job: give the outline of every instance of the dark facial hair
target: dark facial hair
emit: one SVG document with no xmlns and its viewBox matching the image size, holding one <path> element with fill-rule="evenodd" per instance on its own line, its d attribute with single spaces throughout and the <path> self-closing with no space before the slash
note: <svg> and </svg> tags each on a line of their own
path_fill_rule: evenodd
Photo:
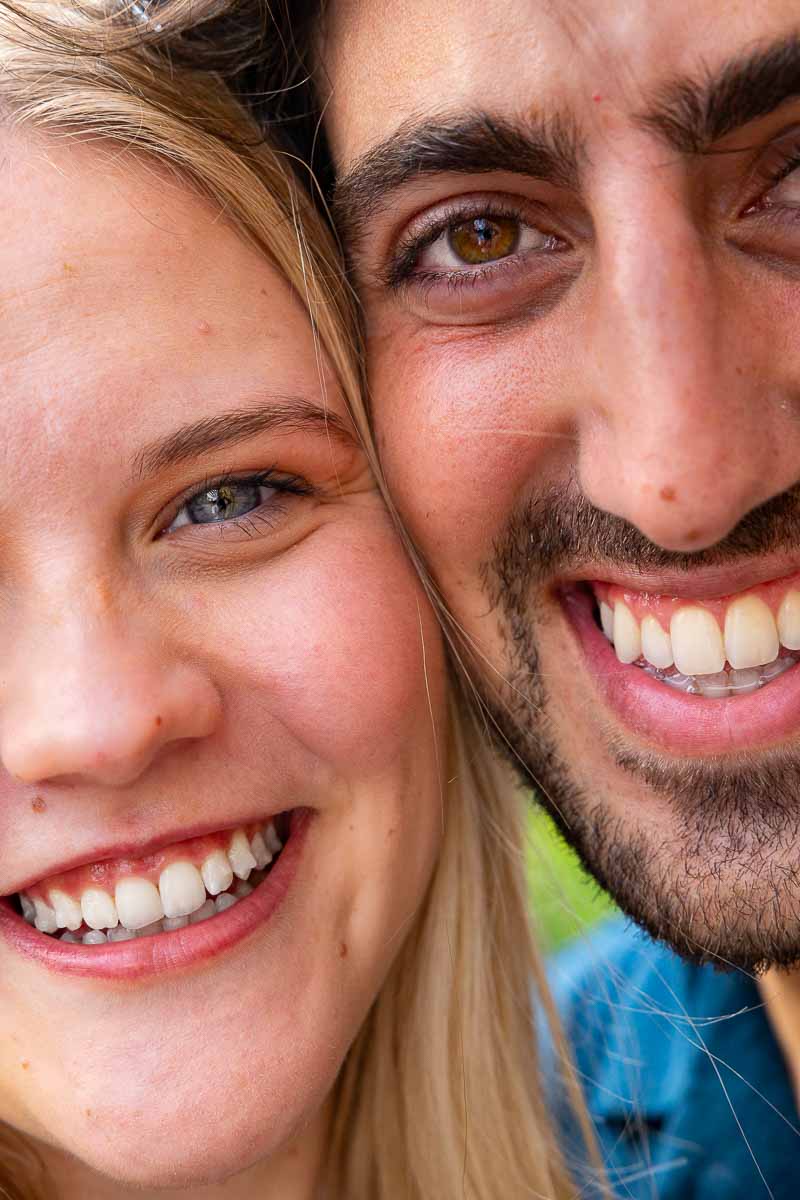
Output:
<svg viewBox="0 0 800 1200">
<path fill-rule="evenodd" d="M 514 514 L 483 572 L 487 593 L 498 614 L 505 643 L 505 680 L 499 684 L 484 671 L 473 676 L 503 749 L 536 792 L 587 869 L 635 921 L 688 959 L 758 973 L 770 965 L 793 966 L 800 963 L 800 746 L 731 760 L 698 760 L 643 753 L 621 742 L 608 745 L 609 762 L 670 805 L 672 836 L 658 835 L 616 815 L 604 797 L 602 778 L 588 783 L 559 750 L 559 732 L 552 721 L 550 691 L 557 686 L 557 674 L 540 672 L 537 627 L 541 619 L 543 590 L 561 574 L 590 563 L 600 579 L 606 562 L 632 574 L 647 570 L 687 570 L 790 550 L 800 545 L 800 486 L 751 512 L 722 543 L 696 554 L 675 554 L 654 545 L 629 523 L 595 508 L 572 487 L 538 496 Z"/>
</svg>

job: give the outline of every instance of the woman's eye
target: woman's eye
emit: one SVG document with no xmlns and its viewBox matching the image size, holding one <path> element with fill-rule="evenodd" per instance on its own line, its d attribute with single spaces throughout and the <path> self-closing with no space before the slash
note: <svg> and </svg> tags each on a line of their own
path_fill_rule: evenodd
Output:
<svg viewBox="0 0 800 1200">
<path fill-rule="evenodd" d="M 185 525 L 219 524 L 239 518 L 259 508 L 277 490 L 254 480 L 242 480 L 223 483 L 208 487 L 190 497 L 182 506 L 165 532 L 171 532 Z"/>
<path fill-rule="evenodd" d="M 549 248 L 554 242 L 553 237 L 523 222 L 518 218 L 485 213 L 450 223 L 446 229 L 419 253 L 415 268 L 420 272 L 457 270 L 466 266 L 479 266 L 497 262 L 516 254 Z"/>
</svg>

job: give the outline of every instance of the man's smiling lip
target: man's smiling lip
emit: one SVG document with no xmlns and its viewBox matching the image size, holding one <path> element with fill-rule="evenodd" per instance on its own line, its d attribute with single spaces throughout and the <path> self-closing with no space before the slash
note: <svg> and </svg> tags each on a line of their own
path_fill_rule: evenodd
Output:
<svg viewBox="0 0 800 1200">
<path fill-rule="evenodd" d="M 252 810 L 247 814 L 225 822 L 207 822 L 193 826 L 183 826 L 151 836 L 145 840 L 106 842 L 64 860 L 54 861 L 9 886 L 5 886 L 1 894 L 5 896 L 12 896 L 54 875 L 59 875 L 80 867 L 119 860 L 138 860 L 168 848 L 196 838 L 237 829 L 256 822 L 264 822 L 296 805 L 285 804 L 281 807 L 271 806 Z"/>
<path fill-rule="evenodd" d="M 787 672 L 766 687 L 750 695 L 727 699 L 707 699 L 703 696 L 681 694 L 651 678 L 637 666 L 622 664 L 595 621 L 592 597 L 575 589 L 565 589 L 560 596 L 561 607 L 578 651 L 605 708 L 621 725 L 653 748 L 667 755 L 693 757 L 729 755 L 778 747 L 800 735 L 800 666 Z"/>
<path fill-rule="evenodd" d="M 559 575 L 553 585 L 555 591 L 576 584 L 599 580 L 628 590 L 701 601 L 725 598 L 769 582 L 779 581 L 800 571 L 800 554 L 762 556 L 716 565 L 692 567 L 684 570 L 640 571 L 633 568 L 621 568 L 612 561 L 601 560 Z"/>
</svg>

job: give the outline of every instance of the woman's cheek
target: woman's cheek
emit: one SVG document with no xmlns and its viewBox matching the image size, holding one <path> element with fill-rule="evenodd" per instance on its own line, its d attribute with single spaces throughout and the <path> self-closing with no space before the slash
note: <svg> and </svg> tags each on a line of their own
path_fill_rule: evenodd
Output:
<svg viewBox="0 0 800 1200">
<path fill-rule="evenodd" d="M 426 758 L 433 746 L 432 721 L 441 729 L 443 697 L 441 638 L 432 612 L 398 541 L 382 517 L 350 522 L 346 532 L 331 522 L 263 573 L 250 575 L 238 598 L 239 619 L 225 630 L 209 634 L 217 644 L 226 644 L 229 678 L 243 704 L 240 687 L 250 688 L 249 701 L 282 726 L 316 758 L 350 776 L 359 769 L 379 771 L 394 763 L 416 757 L 422 736 Z"/>
</svg>

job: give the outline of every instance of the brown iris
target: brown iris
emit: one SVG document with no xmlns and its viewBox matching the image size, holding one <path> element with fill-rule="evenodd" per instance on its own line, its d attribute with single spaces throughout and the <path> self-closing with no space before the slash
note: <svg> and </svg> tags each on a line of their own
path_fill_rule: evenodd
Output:
<svg viewBox="0 0 800 1200">
<path fill-rule="evenodd" d="M 450 247 L 458 257 L 468 264 L 479 264 L 493 261 L 507 256 L 515 251 L 519 237 L 519 222 L 513 218 L 480 216 L 451 226 L 448 237 Z"/>
</svg>

